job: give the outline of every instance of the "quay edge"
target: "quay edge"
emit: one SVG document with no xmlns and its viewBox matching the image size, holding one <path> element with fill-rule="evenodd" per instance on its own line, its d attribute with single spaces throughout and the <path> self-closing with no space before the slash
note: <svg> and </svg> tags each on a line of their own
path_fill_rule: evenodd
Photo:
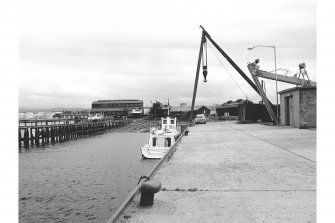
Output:
<svg viewBox="0 0 335 223">
<path fill-rule="evenodd" d="M 299 129 L 283 126 L 268 126 L 257 124 L 238 124 L 232 120 L 227 122 L 210 122 L 205 125 L 198 125 L 189 128 L 190 132 L 179 144 L 172 158 L 160 168 L 154 178 L 162 182 L 163 189 L 155 195 L 154 205 L 150 208 L 143 208 L 139 206 L 139 194 L 120 218 L 118 222 L 242 222 L 316 222 L 316 131 L 308 129 Z"/>
</svg>

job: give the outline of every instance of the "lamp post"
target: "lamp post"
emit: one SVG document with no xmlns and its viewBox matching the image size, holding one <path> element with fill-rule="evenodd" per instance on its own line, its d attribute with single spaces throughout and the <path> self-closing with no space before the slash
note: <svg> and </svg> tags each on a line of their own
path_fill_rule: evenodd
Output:
<svg viewBox="0 0 335 223">
<path fill-rule="evenodd" d="M 277 76 L 277 71 L 276 56 L 276 46 L 259 45 L 257 45 L 255 46 L 247 48 L 249 50 L 253 50 L 254 48 L 261 47 L 269 47 L 274 49 L 274 54 L 275 66 L 276 82 L 276 102 L 277 106 L 275 107 L 277 107 L 276 112 L 277 110 L 277 125 L 279 125 L 279 118 L 278 103 L 278 91 Z"/>
</svg>

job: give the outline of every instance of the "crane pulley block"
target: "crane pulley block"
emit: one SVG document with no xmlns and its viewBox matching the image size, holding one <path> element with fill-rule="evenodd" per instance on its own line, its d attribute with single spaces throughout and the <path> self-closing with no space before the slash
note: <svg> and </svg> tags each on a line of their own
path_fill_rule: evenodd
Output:
<svg viewBox="0 0 335 223">
<path fill-rule="evenodd" d="M 205 37 L 204 36 L 203 44 L 202 48 L 203 47 L 202 59 L 203 71 L 203 72 L 204 80 L 202 81 L 207 82 L 208 67 L 207 64 L 207 41 Z"/>
</svg>

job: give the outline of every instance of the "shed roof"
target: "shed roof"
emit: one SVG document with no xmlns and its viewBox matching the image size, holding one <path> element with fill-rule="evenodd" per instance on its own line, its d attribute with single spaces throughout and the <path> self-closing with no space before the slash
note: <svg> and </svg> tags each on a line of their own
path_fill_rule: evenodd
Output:
<svg viewBox="0 0 335 223">
<path fill-rule="evenodd" d="M 229 108 L 238 107 L 239 105 L 244 103 L 247 102 L 253 103 L 253 102 L 249 100 L 245 100 L 239 99 L 240 100 L 233 101 L 229 101 L 217 107 L 218 108 Z"/>
<path fill-rule="evenodd" d="M 133 99 L 122 99 L 120 100 L 103 100 L 93 101 L 92 104 L 102 104 L 111 103 L 116 104 L 114 103 L 118 104 L 121 103 L 119 104 L 124 103 L 143 103 L 143 100 Z"/>
<path fill-rule="evenodd" d="M 118 112 L 123 111 L 121 112 L 126 111 L 128 111 L 123 109 L 124 108 L 93 108 L 89 111 L 92 113 L 93 112 Z"/>
<path fill-rule="evenodd" d="M 191 111 L 191 106 L 175 107 L 173 106 L 170 110 L 170 111 L 175 112 L 186 112 Z M 206 109 L 210 109 L 206 106 L 202 105 L 200 106 L 194 106 L 194 109 L 195 111 L 201 109 L 203 106 Z"/>
<path fill-rule="evenodd" d="M 278 92 L 278 94 L 281 94 L 297 90 L 305 90 L 312 89 L 316 89 L 316 86 L 308 86 L 306 87 L 295 87 L 283 90 Z"/>
</svg>

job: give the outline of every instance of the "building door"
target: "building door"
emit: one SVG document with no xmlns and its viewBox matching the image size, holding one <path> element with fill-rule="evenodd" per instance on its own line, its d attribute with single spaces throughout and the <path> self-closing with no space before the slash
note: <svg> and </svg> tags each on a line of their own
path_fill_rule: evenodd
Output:
<svg viewBox="0 0 335 223">
<path fill-rule="evenodd" d="M 285 97 L 285 125 L 289 126 L 293 126 L 293 96 L 288 96 L 290 97 Z"/>
</svg>

